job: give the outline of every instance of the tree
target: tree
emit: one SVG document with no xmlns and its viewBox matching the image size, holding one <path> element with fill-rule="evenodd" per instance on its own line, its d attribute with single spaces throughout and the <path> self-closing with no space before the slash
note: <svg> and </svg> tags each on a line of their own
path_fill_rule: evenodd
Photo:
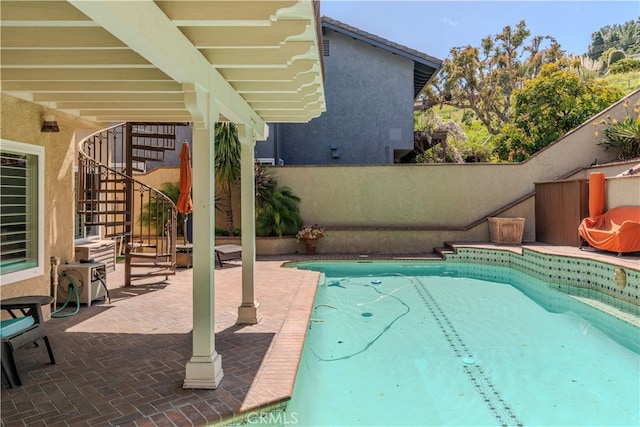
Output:
<svg viewBox="0 0 640 427">
<path fill-rule="evenodd" d="M 588 49 L 588 56 L 593 60 L 598 60 L 606 48 L 604 46 L 605 43 L 601 32 L 597 31 L 592 34 L 592 41 Z"/>
<path fill-rule="evenodd" d="M 551 64 L 546 64 L 538 77 L 527 82 L 522 90 L 517 91 L 514 96 L 514 111 L 513 120 L 504 126 L 496 144 L 496 150 L 500 159 L 510 161 L 522 161 L 549 144 L 568 131 L 573 129 L 598 112 L 615 102 L 623 96 L 622 92 L 613 86 L 597 79 L 582 80 L 576 73 L 565 67 L 562 62 Z"/>
<path fill-rule="evenodd" d="M 233 197 L 233 186 L 240 180 L 241 168 L 241 148 L 236 125 L 230 122 L 219 122 L 215 124 L 215 161 L 215 177 L 216 183 L 221 187 L 224 204 L 224 210 L 228 235 L 234 235 L 234 221 L 232 205 Z"/>
<path fill-rule="evenodd" d="M 592 34 L 592 41 L 588 48 L 588 55 L 593 59 L 602 59 L 602 54 L 612 48 L 623 50 L 628 55 L 640 52 L 640 16 L 639 19 L 626 21 L 624 24 L 607 25 L 601 28 L 596 32 Z M 604 58 L 605 62 L 607 58 Z"/>
<path fill-rule="evenodd" d="M 469 46 L 451 48 L 450 57 L 446 59 L 433 84 L 425 90 L 424 94 L 429 105 L 443 104 L 473 111 L 478 119 L 484 124 L 490 134 L 496 135 L 500 132 L 500 128 L 511 119 L 511 99 L 513 92 L 525 82 L 538 74 L 543 64 L 553 62 L 563 56 L 558 43 L 550 36 L 536 36 L 526 45 L 530 32 L 526 28 L 525 21 L 520 21 L 516 27 L 506 26 L 501 33 L 493 37 L 488 36 L 482 40 L 480 48 Z M 547 48 L 542 48 L 545 41 L 551 42 Z"/>
</svg>

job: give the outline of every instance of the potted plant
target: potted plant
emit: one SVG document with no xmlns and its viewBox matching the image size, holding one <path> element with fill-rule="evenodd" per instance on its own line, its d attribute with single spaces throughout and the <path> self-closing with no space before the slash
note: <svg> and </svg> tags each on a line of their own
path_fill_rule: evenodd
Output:
<svg viewBox="0 0 640 427">
<path fill-rule="evenodd" d="M 313 255 L 316 253 L 316 249 L 317 241 L 321 238 L 325 236 L 325 232 L 323 228 L 318 226 L 317 224 L 311 225 L 306 225 L 301 228 L 296 235 L 296 241 L 304 240 L 306 247 L 306 255 Z"/>
</svg>

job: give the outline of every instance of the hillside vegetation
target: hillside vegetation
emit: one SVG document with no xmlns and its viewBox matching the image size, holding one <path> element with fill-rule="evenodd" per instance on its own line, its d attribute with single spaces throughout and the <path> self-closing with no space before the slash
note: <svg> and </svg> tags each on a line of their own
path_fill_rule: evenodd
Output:
<svg viewBox="0 0 640 427">
<path fill-rule="evenodd" d="M 479 120 L 473 120 L 469 126 L 463 122 L 464 110 L 445 105 L 434 107 L 434 110 L 445 122 L 451 120 L 460 125 L 467 137 L 467 140 L 458 144 L 463 151 L 485 151 L 485 157 L 489 157 L 484 162 L 492 159 L 491 153 L 495 147 L 492 143 L 491 135 Z M 633 72 L 622 74 L 613 74 L 603 77 L 603 80 L 621 89 L 626 95 L 640 89 L 640 72 Z"/>
<path fill-rule="evenodd" d="M 480 47 L 465 46 L 452 49 L 442 68 L 432 83 L 423 90 L 422 97 L 427 110 L 415 114 L 415 129 L 421 136 L 416 141 L 415 162 L 459 162 L 522 161 L 565 133 L 625 95 L 640 89 L 640 60 L 626 56 L 625 50 L 630 54 L 640 51 L 640 19 L 620 25 L 608 26 L 593 34 L 588 56 L 566 56 L 552 36 L 531 36 L 523 20 L 516 27 L 506 26 L 500 34 L 484 38 Z M 615 38 L 628 41 L 623 48 L 607 47 Z"/>
</svg>

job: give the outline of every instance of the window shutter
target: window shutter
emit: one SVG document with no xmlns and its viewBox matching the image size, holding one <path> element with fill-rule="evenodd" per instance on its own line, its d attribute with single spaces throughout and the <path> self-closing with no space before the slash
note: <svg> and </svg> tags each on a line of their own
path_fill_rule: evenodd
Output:
<svg viewBox="0 0 640 427">
<path fill-rule="evenodd" d="M 36 147 L 33 151 L 29 145 L 3 140 L 3 145 L 0 151 L 0 272 L 3 284 L 22 279 L 34 274 L 41 274 L 43 261 L 41 228 L 42 222 L 40 207 L 42 187 L 42 155 L 44 151 L 43 147 Z"/>
</svg>

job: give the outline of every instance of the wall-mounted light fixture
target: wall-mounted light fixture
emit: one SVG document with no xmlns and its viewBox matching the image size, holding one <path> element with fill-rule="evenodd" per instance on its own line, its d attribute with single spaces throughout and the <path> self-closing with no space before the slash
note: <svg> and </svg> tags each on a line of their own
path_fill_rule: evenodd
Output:
<svg viewBox="0 0 640 427">
<path fill-rule="evenodd" d="M 44 116 L 44 120 L 42 125 L 41 132 L 59 132 L 59 128 L 56 120 L 54 115 L 50 114 Z"/>
</svg>

